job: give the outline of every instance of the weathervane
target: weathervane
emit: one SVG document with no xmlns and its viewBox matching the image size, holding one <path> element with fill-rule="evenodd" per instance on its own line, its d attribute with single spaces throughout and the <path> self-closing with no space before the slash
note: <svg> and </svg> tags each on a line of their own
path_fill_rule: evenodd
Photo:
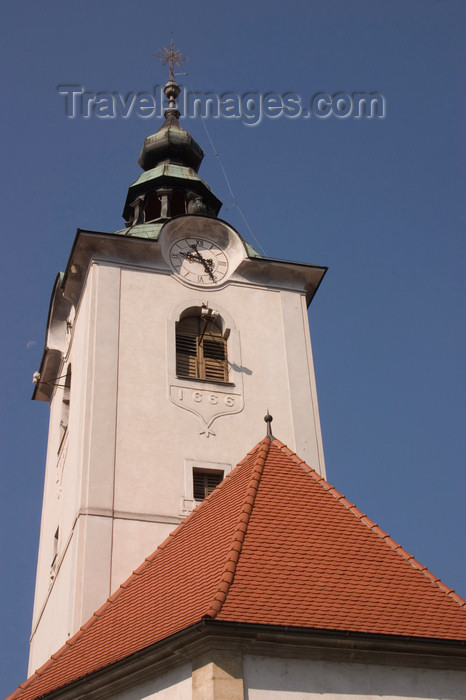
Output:
<svg viewBox="0 0 466 700">
<path fill-rule="evenodd" d="M 163 48 L 152 54 L 161 61 L 163 65 L 169 64 L 169 82 L 175 82 L 175 75 L 174 70 L 175 66 L 180 66 L 190 60 L 179 50 L 174 48 L 173 33 L 172 31 L 170 44 L 168 48 Z"/>
</svg>

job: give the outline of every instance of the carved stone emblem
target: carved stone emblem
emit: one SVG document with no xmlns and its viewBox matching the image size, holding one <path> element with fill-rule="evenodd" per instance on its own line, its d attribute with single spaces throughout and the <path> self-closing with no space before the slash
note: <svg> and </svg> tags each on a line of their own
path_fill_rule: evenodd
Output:
<svg viewBox="0 0 466 700">
<path fill-rule="evenodd" d="M 214 421 L 221 416 L 240 412 L 243 409 L 244 403 L 242 392 L 239 392 L 237 387 L 230 387 L 223 389 L 215 388 L 215 390 L 196 388 L 188 383 L 178 382 L 175 384 L 170 384 L 169 391 L 170 400 L 179 407 L 191 412 L 195 414 L 199 419 L 202 425 L 201 435 L 205 435 L 205 437 L 215 436 L 215 432 L 211 428 Z"/>
</svg>

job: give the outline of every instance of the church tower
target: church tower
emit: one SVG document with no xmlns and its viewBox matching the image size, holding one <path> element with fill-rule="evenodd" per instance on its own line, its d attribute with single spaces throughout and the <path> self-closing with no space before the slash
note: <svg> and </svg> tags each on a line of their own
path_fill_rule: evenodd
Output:
<svg viewBox="0 0 466 700">
<path fill-rule="evenodd" d="M 78 230 L 65 272 L 56 278 L 47 323 L 45 348 L 39 372 L 35 376 L 34 400 L 50 402 L 50 423 L 31 643 L 30 673 L 66 642 L 187 514 L 209 493 L 264 434 L 263 414 L 270 409 L 283 441 L 321 475 L 325 473 L 307 310 L 325 272 L 325 268 L 264 258 L 249 245 L 233 227 L 218 217 L 221 203 L 197 173 L 204 154 L 192 136 L 180 126 L 176 100 L 180 91 L 173 74 L 176 53 L 171 45 L 170 78 L 164 90 L 169 102 L 162 128 L 146 138 L 138 161 L 144 172 L 129 189 L 124 209 L 125 229 L 112 233 Z"/>
</svg>

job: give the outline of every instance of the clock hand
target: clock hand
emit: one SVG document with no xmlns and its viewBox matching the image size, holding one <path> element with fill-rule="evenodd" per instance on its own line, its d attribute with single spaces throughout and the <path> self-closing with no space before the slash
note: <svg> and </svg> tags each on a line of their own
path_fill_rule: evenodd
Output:
<svg viewBox="0 0 466 700">
<path fill-rule="evenodd" d="M 210 278 L 213 282 L 217 281 L 213 273 L 213 260 L 211 259 L 205 259 L 204 262 L 204 267 Z"/>
<path fill-rule="evenodd" d="M 191 262 L 197 262 L 201 264 L 206 272 L 214 283 L 217 280 L 213 274 L 213 260 L 204 258 L 198 250 L 197 250 L 195 245 L 190 245 L 191 248 L 195 249 L 195 253 L 189 251 L 189 252 L 183 254 L 186 259 Z"/>
<path fill-rule="evenodd" d="M 199 262 L 203 265 L 204 269 L 209 276 L 212 281 L 215 283 L 216 279 L 213 273 L 213 260 L 204 258 L 200 254 L 199 258 Z"/>
</svg>

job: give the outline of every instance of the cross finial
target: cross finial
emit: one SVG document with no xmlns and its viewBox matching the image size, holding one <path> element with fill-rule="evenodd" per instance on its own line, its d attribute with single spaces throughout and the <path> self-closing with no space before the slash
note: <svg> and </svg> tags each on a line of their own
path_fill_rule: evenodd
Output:
<svg viewBox="0 0 466 700">
<path fill-rule="evenodd" d="M 169 82 L 175 82 L 175 75 L 174 71 L 175 65 L 180 66 L 190 59 L 179 50 L 175 48 L 173 37 L 173 31 L 171 34 L 171 40 L 168 48 L 165 47 L 152 54 L 161 61 L 163 65 L 169 64 Z"/>
</svg>

